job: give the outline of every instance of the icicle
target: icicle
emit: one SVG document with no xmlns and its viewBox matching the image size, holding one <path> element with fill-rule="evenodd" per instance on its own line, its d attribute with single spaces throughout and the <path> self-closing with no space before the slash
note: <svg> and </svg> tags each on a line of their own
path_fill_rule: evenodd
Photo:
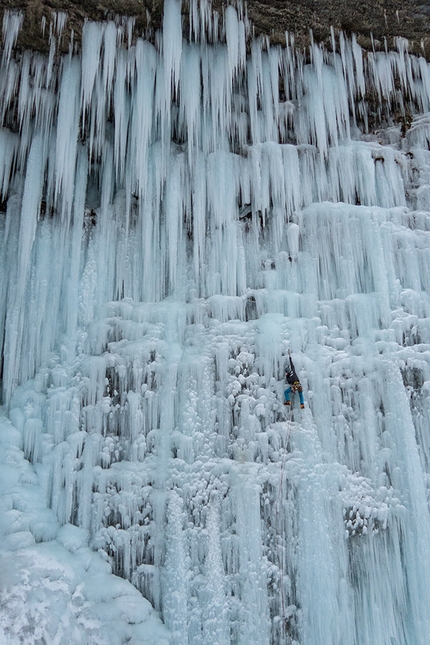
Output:
<svg viewBox="0 0 430 645">
<path fill-rule="evenodd" d="M 95 83 L 97 72 L 100 62 L 101 49 L 104 32 L 104 25 L 100 25 L 94 22 L 86 22 L 83 29 L 82 36 L 82 72 L 81 95 L 81 102 L 83 114 L 83 125 L 85 125 L 85 114 L 91 100 Z"/>
<path fill-rule="evenodd" d="M 41 135 L 36 135 L 33 140 L 29 154 L 26 172 L 26 178 L 22 200 L 19 242 L 18 261 L 19 271 L 17 300 L 23 299 L 27 280 L 28 279 L 32 248 L 35 237 L 43 185 L 45 164 L 43 146 L 43 141 Z"/>
<path fill-rule="evenodd" d="M 60 40 L 64 29 L 66 25 L 68 17 L 67 13 L 60 11 L 56 12 L 53 12 L 54 29 L 56 33 L 57 38 Z"/>
<path fill-rule="evenodd" d="M 16 43 L 20 30 L 21 30 L 24 17 L 24 13 L 21 11 L 15 11 L 5 10 L 3 18 L 2 34 L 3 36 L 3 51 L 2 64 L 5 68 L 8 66 L 13 48 Z"/>
<path fill-rule="evenodd" d="M 180 0 L 166 0 L 164 7 L 163 30 L 163 53 L 166 99 L 170 96 L 170 89 L 173 89 L 173 98 L 178 90 L 181 63 L 182 43 L 181 10 L 181 4 Z"/>
<path fill-rule="evenodd" d="M 57 125 L 56 150 L 55 197 L 56 204 L 60 205 L 69 218 L 72 205 L 78 137 L 79 119 L 79 61 L 75 59 L 63 59 L 64 70 L 59 93 L 59 99 Z"/>
</svg>

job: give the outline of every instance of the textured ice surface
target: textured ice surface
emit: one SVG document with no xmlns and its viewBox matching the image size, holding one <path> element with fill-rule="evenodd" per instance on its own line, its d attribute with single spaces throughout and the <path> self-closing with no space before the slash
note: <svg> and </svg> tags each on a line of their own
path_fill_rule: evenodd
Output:
<svg viewBox="0 0 430 645">
<path fill-rule="evenodd" d="M 35 470 L 24 457 L 22 449 L 22 437 L 6 417 L 0 415 L 0 532 L 2 546 L 0 550 L 0 644 L 5 645 L 52 643 L 102 645 L 121 643 L 168 645 L 168 633 L 151 606 L 131 584 L 112 574 L 110 565 L 88 546 L 88 533 L 83 529 L 68 523 L 60 526 L 52 510 L 47 507 L 46 499 Z"/>
<path fill-rule="evenodd" d="M 0 426 L 1 638 L 5 643 L 48 643 L 221 645 L 427 645 L 430 628 L 430 528 L 428 507 L 430 442 L 430 75 L 427 61 L 409 55 L 404 40 L 395 52 L 363 53 L 354 39 L 338 38 L 334 53 L 313 45 L 307 53 L 296 52 L 288 35 L 285 48 L 252 38 L 244 10 L 227 6 L 224 16 L 212 16 L 207 4 L 190 4 L 189 40 L 183 39 L 179 4 L 167 1 L 162 31 L 150 42 L 126 34 L 124 24 L 86 23 L 81 54 L 56 55 L 64 15 L 53 24 L 50 57 L 14 50 L 21 16 L 6 13 L 0 87 L 0 230 L 0 342 L 3 348 L 3 419 Z M 299 412 L 297 399 L 288 417 L 282 404 L 287 350 L 291 349 L 305 395 L 306 409 Z"/>
</svg>

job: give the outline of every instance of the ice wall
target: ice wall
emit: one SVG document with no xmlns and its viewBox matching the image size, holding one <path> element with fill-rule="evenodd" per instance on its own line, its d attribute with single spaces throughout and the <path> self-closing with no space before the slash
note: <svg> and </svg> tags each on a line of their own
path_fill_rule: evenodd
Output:
<svg viewBox="0 0 430 645">
<path fill-rule="evenodd" d="M 151 41 L 133 37 L 122 21 L 85 25 L 81 52 L 56 53 L 65 17 L 52 21 L 50 56 L 14 50 L 20 14 L 6 14 L 0 80 L 0 256 L 0 343 L 3 348 L 3 402 L 20 438 L 19 447 L 31 465 L 60 526 L 77 525 L 117 574 L 129 580 L 158 611 L 176 645 L 427 645 L 430 631 L 430 524 L 428 505 L 430 442 L 430 68 L 425 59 L 409 55 L 406 41 L 399 39 L 396 52 L 363 52 L 355 40 L 338 35 L 330 52 L 314 43 L 307 52 L 297 51 L 288 33 L 284 48 L 253 37 L 243 6 L 227 6 L 220 17 L 206 3 L 191 4 L 186 34 L 177 0 L 166 0 L 162 30 Z M 304 388 L 306 408 L 287 415 L 283 406 L 284 368 L 290 348 Z M 15 534 L 10 512 L 21 513 L 18 490 L 3 512 L 5 533 Z M 36 540 L 52 540 L 53 534 L 36 523 Z"/>
</svg>

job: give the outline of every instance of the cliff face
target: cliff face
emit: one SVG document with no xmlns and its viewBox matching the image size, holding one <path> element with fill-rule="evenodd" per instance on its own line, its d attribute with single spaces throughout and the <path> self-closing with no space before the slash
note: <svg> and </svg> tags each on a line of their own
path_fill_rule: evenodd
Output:
<svg viewBox="0 0 430 645">
<path fill-rule="evenodd" d="M 429 645 L 430 621 L 430 180 L 430 63 L 405 51 L 372 53 L 359 47 L 354 38 L 339 38 L 338 55 L 313 43 L 310 55 L 253 38 L 249 22 L 227 5 L 224 21 L 210 15 L 205 0 L 191 0 L 194 39 L 186 42 L 188 9 L 176 0 L 166 0 L 161 32 L 159 7 L 120 3 L 83 11 L 80 5 L 29 5 L 5 15 L 0 72 L 0 386 L 4 393 L 0 416 L 0 643 L 10 645 L 250 645 Z M 307 28 L 328 39 L 329 23 L 348 29 L 327 3 L 282 22 L 278 14 L 251 3 L 249 11 L 257 31 L 289 28 L 303 47 Z M 305 407 L 284 408 L 285 369 L 289 348 L 303 388 Z M 55 57 L 78 38 L 86 17 L 117 22 L 86 22 L 81 53 Z M 50 47 L 48 55 L 13 49 L 22 25 L 21 47 Z M 327 7 L 325 31 L 317 32 L 323 7 Z M 136 36 L 143 31 L 157 46 Z M 128 7 L 131 18 L 115 17 Z"/>
<path fill-rule="evenodd" d="M 283 0 L 249 0 L 247 4 L 248 14 L 256 34 L 267 34 L 273 43 L 284 43 L 286 30 L 294 35 L 298 46 L 307 46 L 311 29 L 315 40 L 329 43 L 331 37 L 330 28 L 348 33 L 355 33 L 361 46 L 365 48 L 392 48 L 398 36 L 406 38 L 410 41 L 410 50 L 430 57 L 430 4 L 421 0 L 362 0 L 353 4 L 348 0 L 297 0 L 290 2 Z M 117 16 L 128 16 L 134 19 L 134 33 L 149 36 L 161 25 L 163 0 L 88 0 L 84 3 L 74 0 L 3 0 L 0 4 L 1 17 L 5 9 L 23 11 L 24 22 L 18 43 L 20 47 L 47 51 L 49 47 L 49 26 L 56 11 L 67 13 L 67 21 L 63 32 L 62 47 L 68 49 L 72 32 L 74 42 L 79 43 L 83 24 L 86 19 L 97 21 L 111 19 Z M 213 6 L 222 13 L 225 3 L 215 0 Z M 188 8 L 184 1 L 183 6 L 184 21 L 187 20 Z"/>
</svg>

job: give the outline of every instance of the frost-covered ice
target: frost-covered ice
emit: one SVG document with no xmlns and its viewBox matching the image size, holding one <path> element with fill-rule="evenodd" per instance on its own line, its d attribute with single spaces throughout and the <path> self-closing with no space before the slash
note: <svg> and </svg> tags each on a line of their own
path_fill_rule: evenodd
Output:
<svg viewBox="0 0 430 645">
<path fill-rule="evenodd" d="M 69 645 L 108 645 L 112 643 L 126 643 L 154 645 L 167 645 L 169 635 L 150 603 L 128 582 L 112 575 L 111 566 L 88 546 L 88 532 L 68 523 L 61 526 L 52 510 L 47 507 L 46 498 L 35 470 L 25 458 L 21 449 L 22 437 L 9 420 L 0 416 L 0 531 L 2 546 L 0 552 L 0 645 L 16 645 L 24 643 L 55 643 Z"/>
<path fill-rule="evenodd" d="M 135 35 L 132 20 L 84 25 L 82 52 L 60 56 L 56 49 L 68 16 L 53 14 L 49 56 L 14 50 L 22 20 L 19 12 L 5 14 L 0 90 L 0 343 L 3 348 L 3 415 L 0 424 L 0 645 L 47 643 L 189 645 L 428 645 L 430 618 L 430 521 L 428 509 L 430 454 L 430 68 L 425 59 L 409 55 L 405 41 L 399 39 L 397 52 L 362 52 L 355 39 L 337 38 L 334 52 L 313 44 L 307 53 L 297 52 L 289 34 L 284 48 L 254 39 L 244 8 L 227 6 L 223 16 L 213 15 L 209 5 L 191 3 L 188 39 L 183 38 L 179 3 L 166 0 L 162 31 L 150 41 Z M 306 408 L 286 420 L 282 403 L 284 365 L 290 348 L 304 388 Z"/>
</svg>

